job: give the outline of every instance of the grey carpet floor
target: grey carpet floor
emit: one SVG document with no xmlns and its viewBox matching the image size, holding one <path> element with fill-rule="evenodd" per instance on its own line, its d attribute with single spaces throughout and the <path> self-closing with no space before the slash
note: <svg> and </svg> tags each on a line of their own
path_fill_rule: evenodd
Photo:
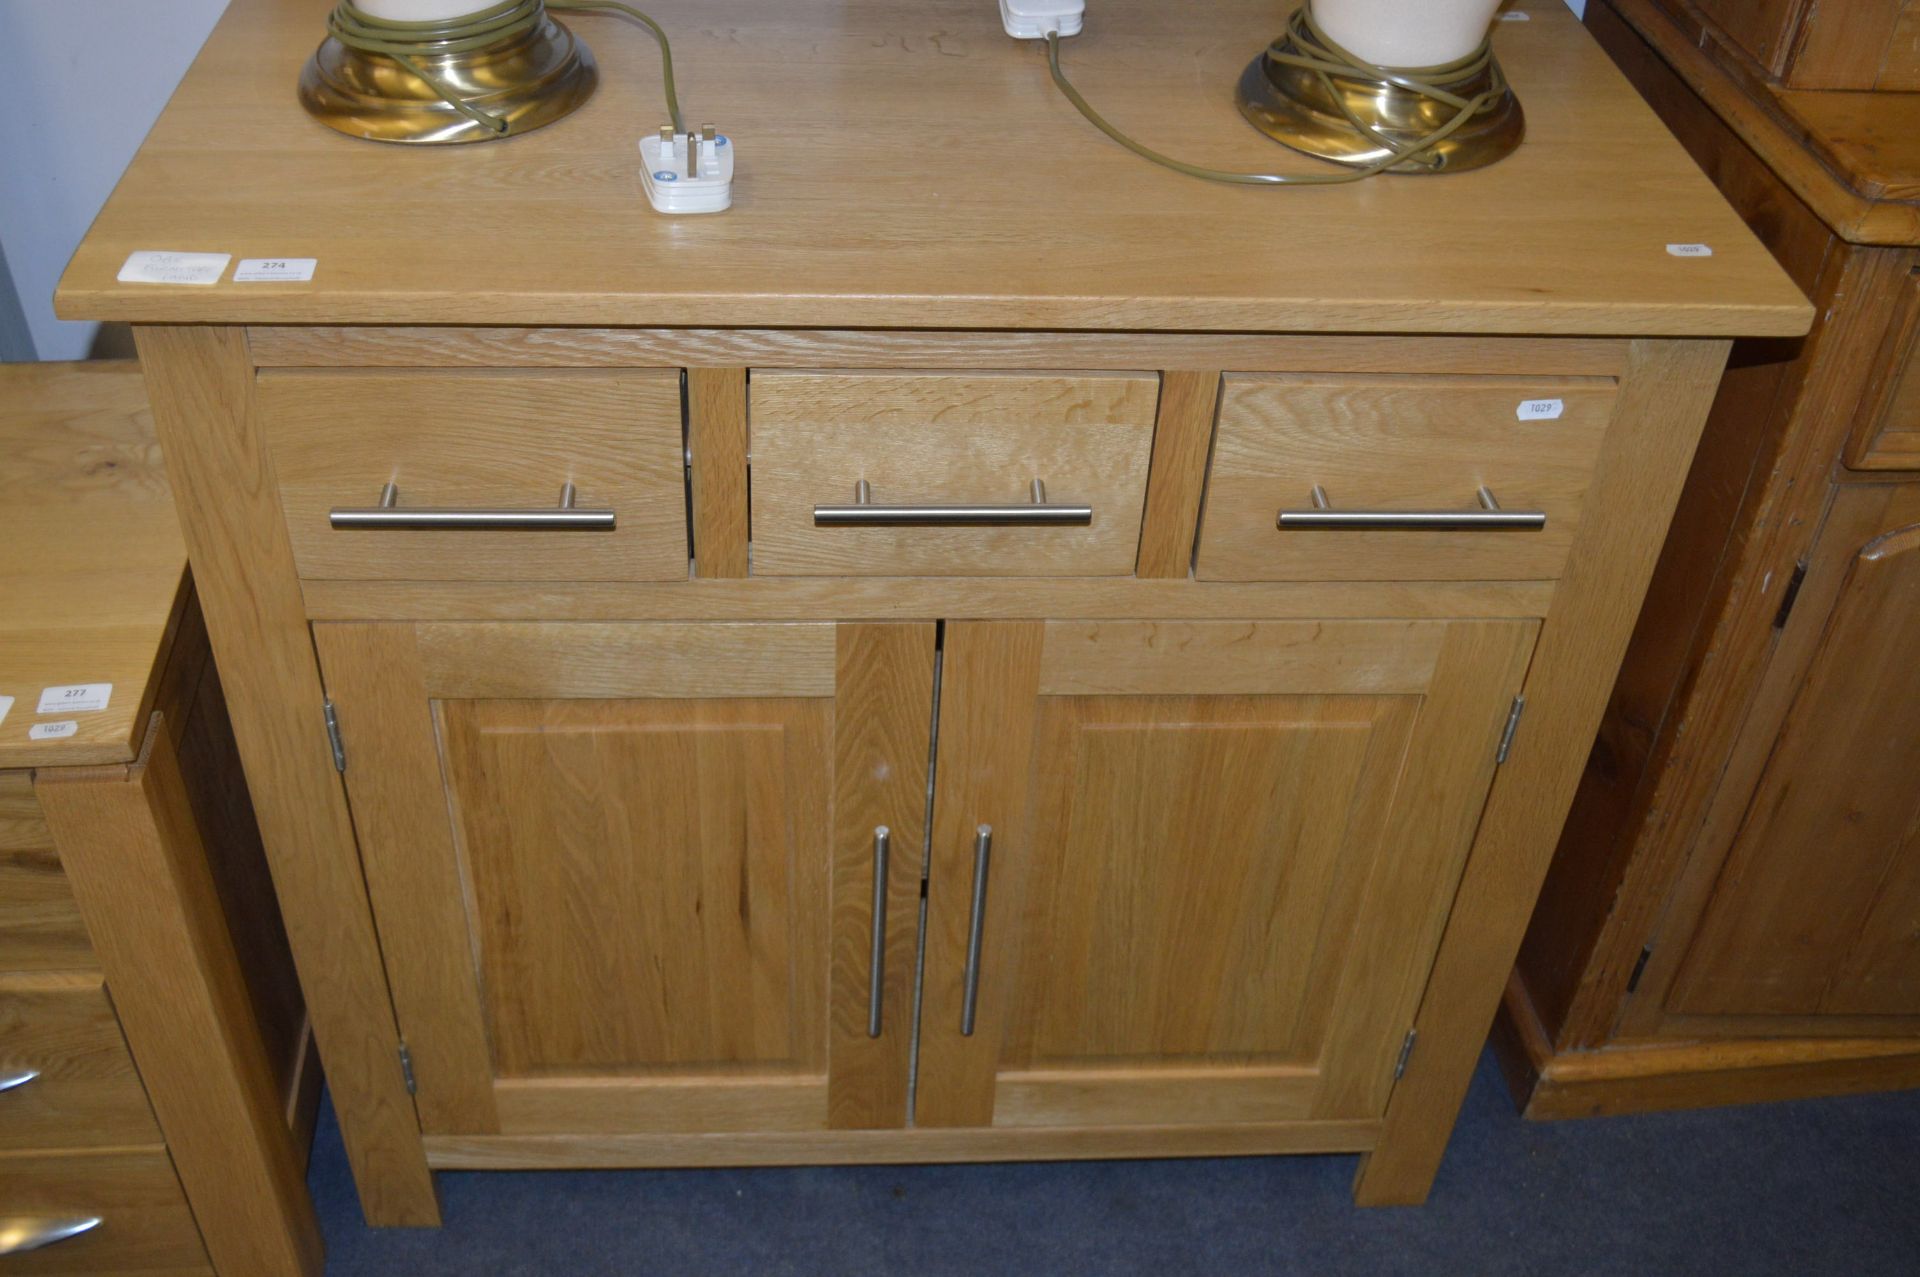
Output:
<svg viewBox="0 0 1920 1277">
<path fill-rule="evenodd" d="M 1356 1159 L 1344 1156 L 1021 1165 L 610 1172 L 444 1173 L 439 1178 L 446 1224 L 441 1231 L 371 1231 L 362 1226 L 335 1124 L 324 1110 L 310 1175 L 335 1277 L 460 1274 L 832 1274 L 836 1277 L 940 1277 L 947 1274 L 1346 1274 L 1601 1275 L 1920 1274 L 1920 1092 L 1549 1124 L 1520 1121 L 1489 1058 L 1482 1062 L 1430 1201 L 1423 1209 L 1356 1210 L 1347 1196 Z"/>
</svg>

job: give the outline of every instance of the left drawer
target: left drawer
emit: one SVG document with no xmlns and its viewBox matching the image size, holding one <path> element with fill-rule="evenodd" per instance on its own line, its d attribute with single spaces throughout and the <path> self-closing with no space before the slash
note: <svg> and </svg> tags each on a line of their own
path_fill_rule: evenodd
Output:
<svg viewBox="0 0 1920 1277">
<path fill-rule="evenodd" d="M 162 1140 L 109 1000 L 97 977 L 49 976 L 0 976 L 0 1088 L 0 1152 L 67 1147 L 103 1147 L 158 1143 Z"/>
<path fill-rule="evenodd" d="M 258 404 L 299 573 L 311 579 L 640 581 L 684 580 L 689 568 L 679 373 L 673 371 L 269 370 L 259 377 Z M 563 487 L 571 495 L 575 517 L 560 517 Z M 377 516 L 343 516 L 383 507 Z"/>
<path fill-rule="evenodd" d="M 169 1157 L 163 1147 L 94 1153 L 0 1154 L 0 1233 L 13 1238 L 16 1246 L 44 1240 L 44 1244 L 10 1253 L 0 1249 L 0 1271 L 8 1274 L 165 1274 L 176 1277 L 189 1273 L 211 1273 L 205 1248 Z"/>
</svg>

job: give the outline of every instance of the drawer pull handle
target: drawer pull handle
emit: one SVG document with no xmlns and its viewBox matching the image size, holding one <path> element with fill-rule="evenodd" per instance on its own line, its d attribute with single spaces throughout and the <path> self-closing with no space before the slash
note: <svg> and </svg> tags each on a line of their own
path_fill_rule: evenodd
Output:
<svg viewBox="0 0 1920 1277">
<path fill-rule="evenodd" d="M 890 851 L 890 829 L 884 825 L 875 828 L 873 844 L 873 881 L 869 1005 L 867 1036 L 876 1040 L 882 1033 L 882 1015 L 887 897 Z"/>
<path fill-rule="evenodd" d="M 1480 510 L 1333 510 L 1323 486 L 1312 486 L 1312 510 L 1280 510 L 1276 525 L 1283 530 L 1465 531 L 1517 530 L 1534 532 L 1545 528 L 1548 516 L 1542 511 L 1503 510 L 1490 489 L 1483 485 L 1477 489 Z"/>
<path fill-rule="evenodd" d="M 569 482 L 562 486 L 558 506 L 548 509 L 474 508 L 400 508 L 397 484 L 390 482 L 383 487 L 378 507 L 334 508 L 328 518 L 333 529 L 531 531 L 614 531 L 617 524 L 614 510 L 577 508 L 575 484 Z"/>
<path fill-rule="evenodd" d="M 0 1216 L 0 1256 L 21 1254 L 65 1241 L 90 1231 L 104 1222 L 101 1216 L 52 1217 L 36 1216 Z"/>
<path fill-rule="evenodd" d="M 980 825 L 976 832 L 974 873 L 970 921 L 965 969 L 961 1030 L 962 1036 L 971 1037 L 975 1028 L 992 834 L 991 825 Z"/>
<path fill-rule="evenodd" d="M 1092 506 L 1048 504 L 1043 480 L 1032 480 L 1029 504 L 990 504 L 890 506 L 872 504 L 871 483 L 861 478 L 856 484 L 854 505 L 816 505 L 813 512 L 815 526 L 1086 526 L 1092 522 Z"/>
<path fill-rule="evenodd" d="M 20 1069 L 0 1069 L 0 1093 L 4 1093 L 26 1085 L 41 1076 L 39 1070 L 30 1068 Z"/>
</svg>

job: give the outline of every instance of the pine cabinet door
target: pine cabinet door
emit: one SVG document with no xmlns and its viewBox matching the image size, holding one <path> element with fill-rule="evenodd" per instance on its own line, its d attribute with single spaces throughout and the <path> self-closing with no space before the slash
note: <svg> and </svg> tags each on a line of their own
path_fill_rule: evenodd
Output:
<svg viewBox="0 0 1920 1277">
<path fill-rule="evenodd" d="M 316 641 L 346 754 L 345 776 L 400 1026 L 416 1073 L 421 1121 L 428 1134 L 652 1133 L 815 1130 L 904 1124 L 935 644 L 933 625 L 456 623 L 316 625 Z"/>
<path fill-rule="evenodd" d="M 1920 485 L 1841 488 L 1822 541 L 1801 598 L 1828 596 L 1824 574 L 1838 581 L 1827 611 L 1803 601 L 1790 618 L 1794 636 L 1818 634 L 1805 667 L 1783 661 L 1768 683 L 1790 678 L 1795 694 L 1686 952 L 1667 1006 L 1685 1016 L 1794 1018 L 1795 1034 L 1904 1035 L 1920 1030 L 1920 947 Z M 1739 1026 L 1750 1033 L 1789 1031 L 1760 1019 Z"/>
<path fill-rule="evenodd" d="M 923 1126 L 1105 1126 L 1371 1119 L 1382 1112 L 1496 763 L 1496 753 L 1538 629 L 1532 621 L 1128 622 L 950 623 L 944 653 L 916 1123 Z"/>
</svg>

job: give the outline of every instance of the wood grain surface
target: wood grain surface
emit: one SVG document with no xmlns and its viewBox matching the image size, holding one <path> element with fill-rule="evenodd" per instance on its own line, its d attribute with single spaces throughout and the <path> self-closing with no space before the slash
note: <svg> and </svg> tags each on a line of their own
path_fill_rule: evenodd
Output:
<svg viewBox="0 0 1920 1277">
<path fill-rule="evenodd" d="M 695 118 L 715 121 L 739 147 L 732 210 L 707 218 L 660 217 L 644 201 L 633 146 L 663 116 L 656 49 L 645 33 L 613 16 L 569 16 L 603 70 L 599 94 L 569 120 L 504 144 L 434 148 L 377 147 L 315 126 L 291 88 L 323 31 L 311 0 L 241 0 L 228 13 L 79 252 L 58 297 L 63 316 L 154 321 L 780 326 L 1021 327 L 1696 335 L 1803 332 L 1810 312 L 1760 247 L 1557 0 L 1523 0 L 1532 21 L 1500 25 L 1494 43 L 1527 112 L 1527 144 L 1502 164 L 1448 179 L 1285 190 L 1210 185 L 1145 163 L 1094 130 L 1051 85 L 1039 46 L 1007 38 L 992 7 L 972 0 L 663 0 L 651 10 L 672 36 L 680 94 Z M 1229 89 L 1279 29 L 1285 12 L 1267 0 L 1209 0 L 1204 21 L 1155 0 L 1111 0 L 1065 50 L 1068 73 L 1099 109 L 1150 144 L 1220 167 L 1320 171 L 1244 126 Z M 312 283 L 179 288 L 114 282 L 129 253 L 143 248 L 318 258 Z M 1711 243 L 1713 258 L 1674 258 L 1667 244 Z"/>
</svg>

